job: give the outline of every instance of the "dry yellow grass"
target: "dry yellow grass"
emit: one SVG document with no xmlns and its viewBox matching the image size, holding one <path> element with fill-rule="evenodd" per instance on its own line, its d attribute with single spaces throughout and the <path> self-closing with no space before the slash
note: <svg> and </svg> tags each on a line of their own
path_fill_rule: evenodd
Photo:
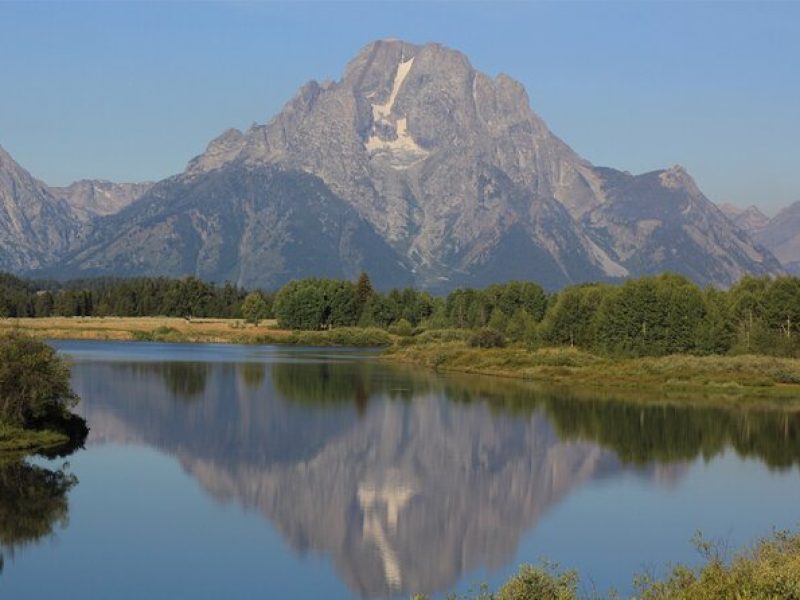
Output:
<svg viewBox="0 0 800 600">
<path fill-rule="evenodd" d="M 190 321 L 182 318 L 170 317 L 52 317 L 42 318 L 0 319 L 0 333 L 15 330 L 20 330 L 39 338 L 59 339 L 112 340 L 156 339 L 164 341 L 213 342 L 245 342 L 265 337 L 278 337 L 291 334 L 289 332 L 276 329 L 276 321 L 265 321 L 256 326 L 237 319 L 194 319 Z"/>
</svg>

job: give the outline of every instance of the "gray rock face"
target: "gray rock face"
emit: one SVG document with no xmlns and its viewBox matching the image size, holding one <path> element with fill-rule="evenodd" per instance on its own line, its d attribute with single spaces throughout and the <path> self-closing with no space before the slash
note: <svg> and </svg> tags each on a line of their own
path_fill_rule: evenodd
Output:
<svg viewBox="0 0 800 600">
<path fill-rule="evenodd" d="M 118 183 L 102 180 L 81 180 L 64 187 L 50 187 L 49 190 L 54 197 L 64 199 L 77 215 L 85 221 L 89 221 L 98 216 L 104 216 L 115 214 L 141 197 L 153 184 L 149 182 L 141 183 Z"/>
<path fill-rule="evenodd" d="M 800 275 L 800 202 L 796 202 L 783 209 L 773 218 L 761 228 L 754 232 L 754 236 L 757 241 L 772 252 L 781 262 L 788 272 Z"/>
<path fill-rule="evenodd" d="M 4 149 L 0 146 L 0 270 L 18 271 L 45 266 L 53 262 L 79 242 L 84 232 L 84 226 L 64 200 L 53 196 L 46 185 L 34 178 L 16 163 Z"/>
<path fill-rule="evenodd" d="M 783 272 L 781 265 L 769 252 L 753 243 L 747 233 L 737 227 L 712 203 L 704 196 L 688 173 L 680 165 L 669 169 L 635 176 L 610 169 L 595 169 L 603 181 L 602 188 L 607 200 L 584 214 L 582 222 L 597 242 L 611 249 L 612 255 L 634 274 L 653 274 L 665 271 L 681 273 L 701 284 L 730 285 L 747 273 L 776 274 Z"/>
<path fill-rule="evenodd" d="M 372 277 L 391 287 L 410 283 L 435 291 L 447 291 L 461 285 L 479 286 L 515 278 L 536 280 L 549 289 L 587 280 L 606 280 L 670 270 L 690 276 L 698 282 L 730 285 L 745 273 L 778 274 L 781 264 L 708 201 L 685 170 L 676 168 L 636 176 L 591 165 L 555 136 L 533 111 L 523 86 L 504 74 L 493 78 L 474 70 L 464 55 L 436 44 L 414 45 L 394 39 L 370 43 L 349 63 L 340 82 L 307 82 L 273 119 L 242 132 L 232 128 L 210 143 L 205 153 L 191 160 L 185 172 L 156 186 L 116 216 L 109 214 L 133 199 L 141 189 L 104 188 L 93 182 L 74 185 L 68 194 L 75 218 L 84 223 L 92 215 L 92 236 L 53 270 L 53 274 L 193 274 L 274 288 L 290 278 L 321 274 L 338 277 L 368 266 Z M 325 202 L 298 200 L 306 183 L 303 174 L 316 178 L 314 198 L 326 198 Z M 321 234 L 291 235 L 288 222 L 319 225 Z M 334 205 L 346 228 L 324 211 Z M 288 180 L 301 186 L 293 192 Z M 368 257 L 380 257 L 371 267 Z"/>
<path fill-rule="evenodd" d="M 608 169 L 596 169 L 555 136 L 531 109 L 524 87 L 506 75 L 491 78 L 473 69 L 464 55 L 433 43 L 422 47 L 395 40 L 370 43 L 348 66 L 339 83 L 307 83 L 273 120 L 242 133 L 231 130 L 213 142 L 206 153 L 190 162 L 189 174 L 223 168 L 227 161 L 242 160 L 249 164 L 270 164 L 313 173 L 360 213 L 412 268 L 419 286 L 448 289 L 461 284 L 479 285 L 515 277 L 536 279 L 551 288 L 577 281 L 614 278 L 673 269 L 704 283 L 730 284 L 746 272 L 779 273 L 780 265 L 719 213 L 684 171 L 676 169 L 634 177 Z"/>
<path fill-rule="evenodd" d="M 411 274 L 394 252 L 352 208 L 335 195 L 318 179 L 308 174 L 237 162 L 220 171 L 212 171 L 194 176 L 177 176 L 160 182 L 133 204 L 119 213 L 98 221 L 94 230 L 80 249 L 62 261 L 54 275 L 80 277 L 105 275 L 134 276 L 142 273 L 175 277 L 190 274 L 212 281 L 231 281 L 244 286 L 262 286 L 273 289 L 290 280 L 302 277 L 321 276 L 354 279 L 363 270 L 373 273 L 375 284 L 382 287 L 411 283 Z"/>
<path fill-rule="evenodd" d="M 746 208 L 742 209 L 731 204 L 726 203 L 719 206 L 720 210 L 738 227 L 750 235 L 753 236 L 766 227 L 770 220 L 761 210 L 752 205 Z"/>
</svg>

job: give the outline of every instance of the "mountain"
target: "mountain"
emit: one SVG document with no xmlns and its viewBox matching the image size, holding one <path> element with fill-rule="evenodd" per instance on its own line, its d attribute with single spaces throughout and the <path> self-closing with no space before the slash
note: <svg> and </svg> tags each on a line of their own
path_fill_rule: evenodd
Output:
<svg viewBox="0 0 800 600">
<path fill-rule="evenodd" d="M 132 203 L 144 194 L 153 184 L 149 182 L 141 183 L 116 183 L 104 180 L 81 180 L 64 187 L 50 187 L 49 191 L 55 197 L 64 199 L 67 203 L 78 214 L 87 221 L 97 216 L 105 216 L 114 214 Z"/>
<path fill-rule="evenodd" d="M 765 247 L 769 249 L 782 263 L 788 272 L 800 275 L 800 200 L 783 209 L 763 227 L 754 233 L 754 238 Z"/>
<path fill-rule="evenodd" d="M 581 221 L 599 245 L 610 248 L 613 255 L 633 273 L 640 275 L 669 271 L 683 274 L 700 284 L 730 285 L 746 274 L 777 274 L 783 271 L 781 265 L 769 252 L 755 244 L 745 231 L 737 227 L 710 201 L 706 198 L 684 168 L 676 166 L 669 169 L 656 171 L 636 176 L 610 169 L 600 168 L 594 170 L 600 177 L 604 201 L 586 212 Z"/>
<path fill-rule="evenodd" d="M 38 268 L 52 263 L 79 242 L 85 230 L 84 224 L 78 219 L 65 200 L 53 196 L 47 186 L 33 177 L 17 163 L 4 149 L 0 146 L 0 271 L 21 271 Z"/>
<path fill-rule="evenodd" d="M 772 253 L 782 264 L 785 270 L 793 274 L 800 274 L 800 201 L 783 209 L 771 219 L 754 206 L 742 209 L 729 204 L 720 205 L 721 210 L 739 227 L 750 235 L 754 240 Z"/>
<path fill-rule="evenodd" d="M 505 74 L 493 79 L 473 69 L 464 55 L 436 44 L 418 46 L 394 40 L 371 43 L 348 65 L 340 82 L 309 83 L 266 125 L 255 125 L 245 132 L 228 130 L 188 166 L 188 176 L 223 170 L 233 162 L 274 165 L 313 173 L 360 213 L 413 269 L 416 281 L 422 287 L 447 288 L 463 284 L 479 285 L 515 277 L 535 279 L 552 288 L 573 282 L 658 272 L 667 269 L 685 273 L 701 283 L 731 284 L 745 273 L 778 273 L 781 265 L 720 213 L 683 169 L 677 168 L 636 176 L 591 165 L 555 136 L 532 110 L 524 88 Z"/>
<path fill-rule="evenodd" d="M 114 215 L 98 221 L 94 230 L 82 247 L 63 261 L 58 268 L 61 275 L 79 277 L 109 274 L 129 276 L 145 273 L 153 275 L 178 276 L 190 273 L 210 281 L 234 281 L 241 285 L 275 288 L 292 279 L 311 276 L 354 278 L 363 270 L 373 273 L 375 284 L 382 287 L 411 284 L 411 273 L 387 244 L 349 205 L 335 195 L 317 178 L 309 174 L 237 162 L 218 172 L 203 173 L 193 177 L 177 176 L 158 183 L 133 204 Z"/>
<path fill-rule="evenodd" d="M 92 233 L 81 247 L 66 254 L 49 272 L 54 275 L 190 274 L 274 288 L 292 277 L 313 275 L 348 276 L 363 268 L 386 286 L 412 284 L 437 292 L 464 285 L 479 286 L 515 278 L 536 280 L 549 289 L 590 280 L 608 280 L 669 270 L 685 274 L 702 284 L 730 285 L 745 273 L 778 274 L 782 266 L 704 196 L 690 176 L 680 167 L 637 175 L 592 165 L 559 139 L 533 111 L 523 86 L 503 73 L 493 78 L 475 70 L 463 54 L 437 44 L 415 45 L 397 40 L 381 40 L 368 45 L 347 66 L 339 82 L 307 82 L 271 121 L 240 131 L 231 128 L 210 143 L 204 153 L 190 161 L 185 171 L 156 185 L 119 213 L 93 218 Z M 73 202 L 77 216 L 111 210 L 125 202 L 98 201 L 97 192 L 59 192 Z"/>
<path fill-rule="evenodd" d="M 765 227 L 770 221 L 769 217 L 756 207 L 752 205 L 743 209 L 731 204 L 726 203 L 719 206 L 720 210 L 738 227 L 751 235 L 755 235 Z"/>
</svg>

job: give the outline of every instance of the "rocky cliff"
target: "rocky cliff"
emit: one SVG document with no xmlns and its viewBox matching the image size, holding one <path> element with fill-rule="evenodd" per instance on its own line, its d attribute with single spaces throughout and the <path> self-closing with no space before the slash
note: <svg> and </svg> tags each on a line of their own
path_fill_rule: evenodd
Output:
<svg viewBox="0 0 800 600">
<path fill-rule="evenodd" d="M 413 45 L 396 39 L 370 43 L 347 66 L 339 82 L 307 82 L 273 119 L 242 132 L 231 128 L 216 139 L 183 172 L 152 187 L 120 212 L 100 217 L 78 249 L 62 244 L 53 251 L 62 255 L 50 273 L 58 275 L 192 274 L 215 279 L 228 278 L 244 284 L 276 287 L 293 277 L 313 275 L 347 276 L 365 268 L 383 287 L 413 284 L 438 292 L 464 285 L 479 286 L 515 278 L 535 280 L 552 290 L 574 282 L 615 279 L 670 270 L 685 274 L 702 284 L 729 285 L 746 273 L 775 274 L 783 271 L 777 260 L 708 200 L 685 170 L 679 167 L 637 175 L 592 165 L 561 141 L 532 109 L 523 86 L 504 74 L 493 78 L 474 69 L 465 55 L 437 44 Z M 86 181 L 56 193 L 71 200 L 75 215 L 114 213 L 145 188 L 112 189 Z M 43 263 L 20 257 L 16 264 L 37 267 Z"/>
</svg>

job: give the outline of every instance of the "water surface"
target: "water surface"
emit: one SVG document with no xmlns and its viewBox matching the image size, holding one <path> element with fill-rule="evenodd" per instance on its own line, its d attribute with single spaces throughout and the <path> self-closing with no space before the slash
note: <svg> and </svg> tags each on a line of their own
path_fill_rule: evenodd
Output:
<svg viewBox="0 0 800 600">
<path fill-rule="evenodd" d="M 73 360 L 73 385 L 82 398 L 79 410 L 92 429 L 85 448 L 68 457 L 0 465 L 0 540 L 3 550 L 0 596 L 11 598 L 56 597 L 71 589 L 84 598 L 388 598 L 423 592 L 435 595 L 503 581 L 522 563 L 546 557 L 581 572 L 585 585 L 629 591 L 633 574 L 670 561 L 699 561 L 689 540 L 697 530 L 734 548 L 778 528 L 800 526 L 800 416 L 793 412 L 680 405 L 659 401 L 647 404 L 552 391 L 500 379 L 440 375 L 384 364 L 368 351 L 139 343 L 57 342 L 58 349 Z"/>
</svg>

